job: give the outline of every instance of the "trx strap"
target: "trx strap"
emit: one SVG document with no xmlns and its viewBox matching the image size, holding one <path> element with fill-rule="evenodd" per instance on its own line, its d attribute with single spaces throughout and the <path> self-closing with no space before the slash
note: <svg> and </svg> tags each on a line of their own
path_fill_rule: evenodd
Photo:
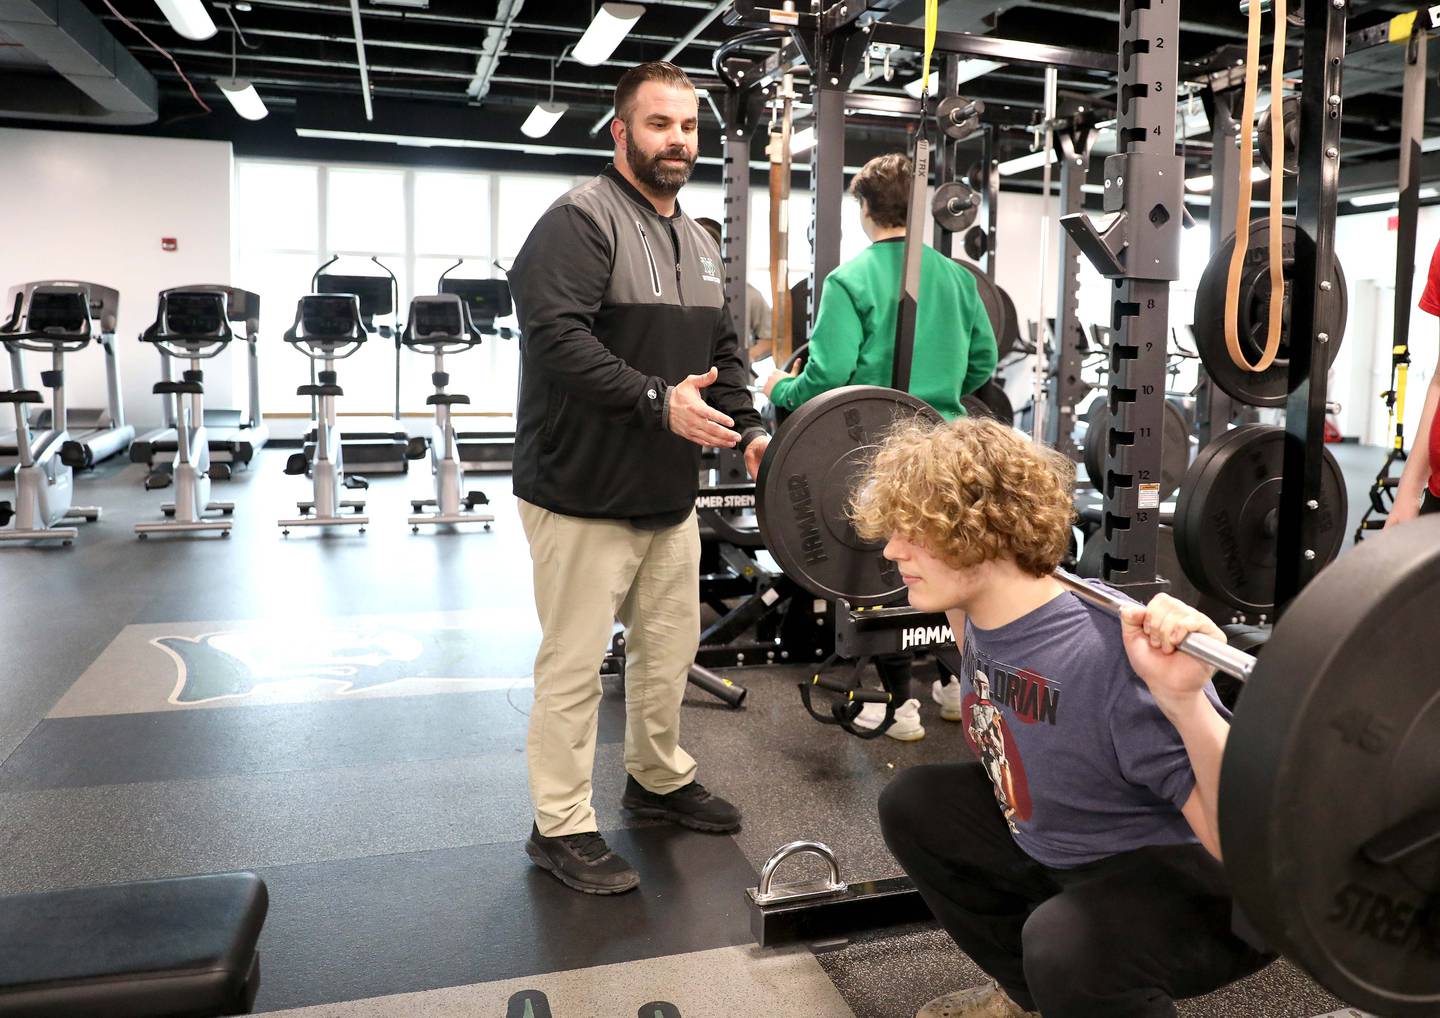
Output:
<svg viewBox="0 0 1440 1018">
<path fill-rule="evenodd" d="M 902 392 L 909 392 L 913 358 L 923 244 L 923 228 L 920 224 L 926 218 L 929 169 L 929 144 L 926 134 L 926 113 L 929 96 L 930 65 L 936 39 L 938 0 L 925 0 L 925 45 L 922 68 L 922 91 L 919 101 L 920 116 L 917 123 L 902 265 L 901 280 L 892 366 L 892 387 Z"/>
<path fill-rule="evenodd" d="M 1239 343 L 1239 298 L 1248 247 L 1252 191 L 1253 142 L 1260 62 L 1261 2 L 1254 0 L 1249 4 L 1246 67 L 1242 106 L 1235 239 L 1227 280 L 1225 308 L 1225 333 L 1227 350 L 1235 366 L 1249 372 L 1263 372 L 1271 366 L 1279 353 L 1284 302 L 1283 253 L 1283 187 L 1284 131 L 1280 122 L 1283 91 L 1286 24 L 1286 0 L 1273 0 L 1274 32 L 1270 64 L 1272 120 L 1269 189 L 1268 231 L 1270 296 L 1265 346 L 1259 361 L 1251 365 Z"/>
</svg>

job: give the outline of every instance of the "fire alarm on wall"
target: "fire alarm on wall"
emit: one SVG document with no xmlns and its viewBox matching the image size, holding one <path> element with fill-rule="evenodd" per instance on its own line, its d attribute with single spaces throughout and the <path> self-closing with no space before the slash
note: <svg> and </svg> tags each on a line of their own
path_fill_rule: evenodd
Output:
<svg viewBox="0 0 1440 1018">
<path fill-rule="evenodd" d="M 176 251 L 178 246 L 176 238 L 168 238 L 162 238 L 161 245 L 163 251 L 170 252 Z"/>
</svg>

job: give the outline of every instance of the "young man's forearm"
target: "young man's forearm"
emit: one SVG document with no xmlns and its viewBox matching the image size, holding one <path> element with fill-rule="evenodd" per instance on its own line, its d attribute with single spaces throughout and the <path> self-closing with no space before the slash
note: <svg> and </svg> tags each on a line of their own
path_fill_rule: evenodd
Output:
<svg viewBox="0 0 1440 1018">
<path fill-rule="evenodd" d="M 1200 807 L 1203 824 L 1192 823 L 1200 840 L 1211 853 L 1220 858 L 1218 807 L 1221 765 L 1230 729 L 1228 722 L 1219 714 L 1206 696 L 1202 693 L 1175 703 L 1159 703 L 1161 708 L 1182 737 L 1196 780 L 1194 795 Z"/>
</svg>

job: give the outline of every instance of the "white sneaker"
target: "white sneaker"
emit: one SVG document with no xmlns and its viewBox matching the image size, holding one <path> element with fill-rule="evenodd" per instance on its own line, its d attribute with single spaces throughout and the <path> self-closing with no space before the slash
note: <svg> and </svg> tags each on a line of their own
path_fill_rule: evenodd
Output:
<svg viewBox="0 0 1440 1018">
<path fill-rule="evenodd" d="M 957 679 L 948 683 L 943 683 L 937 679 L 932 683 L 932 700 L 941 707 L 941 716 L 944 720 L 957 722 L 964 720 L 963 701 L 963 695 L 960 681 Z"/>
<path fill-rule="evenodd" d="M 920 705 L 918 699 L 909 699 L 896 710 L 894 723 L 884 734 L 900 741 L 918 741 L 924 737 L 925 731 L 920 722 L 919 709 Z M 856 727 L 868 730 L 876 729 L 885 719 L 885 705 L 878 703 L 866 703 L 853 723 Z"/>
</svg>

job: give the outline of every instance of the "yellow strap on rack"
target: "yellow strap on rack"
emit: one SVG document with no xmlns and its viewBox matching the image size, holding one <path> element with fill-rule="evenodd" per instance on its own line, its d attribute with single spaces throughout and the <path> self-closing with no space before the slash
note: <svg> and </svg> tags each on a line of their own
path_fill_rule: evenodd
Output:
<svg viewBox="0 0 1440 1018">
<path fill-rule="evenodd" d="M 925 9 L 925 44 L 921 79 L 923 92 L 928 92 L 928 86 L 932 56 L 935 47 L 938 24 L 938 0 L 926 0 Z"/>
</svg>

